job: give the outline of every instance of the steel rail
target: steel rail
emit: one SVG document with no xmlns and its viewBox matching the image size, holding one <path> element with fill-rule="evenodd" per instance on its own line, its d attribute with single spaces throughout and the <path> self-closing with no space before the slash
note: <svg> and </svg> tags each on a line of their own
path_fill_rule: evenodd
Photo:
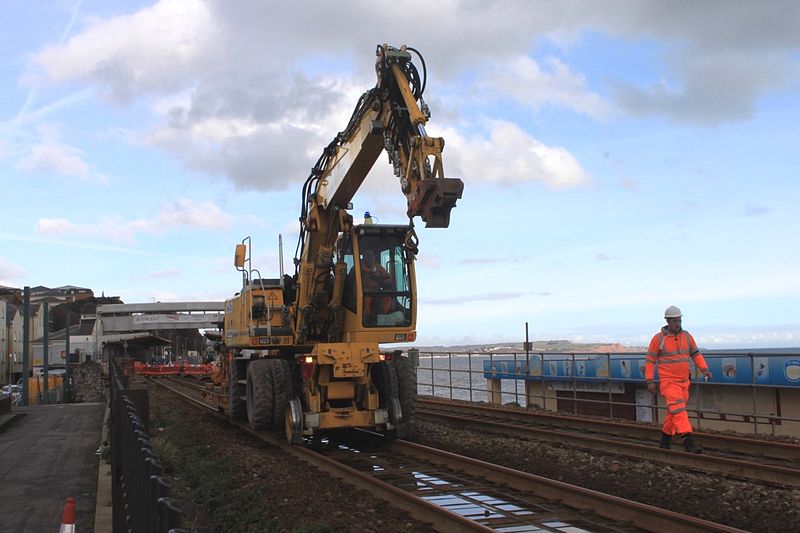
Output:
<svg viewBox="0 0 800 533">
<path fill-rule="evenodd" d="M 414 443 L 405 441 L 397 441 L 390 446 L 401 453 L 455 470 L 459 470 L 525 492 L 550 500 L 557 500 L 571 507 L 590 510 L 598 515 L 621 522 L 630 522 L 639 528 L 654 531 L 665 531 L 685 533 L 692 532 L 736 532 L 741 530 L 705 520 L 614 496 L 475 459 Z"/>
<path fill-rule="evenodd" d="M 741 478 L 790 487 L 800 487 L 800 469 L 770 464 L 759 463 L 708 454 L 695 454 L 677 450 L 664 450 L 653 446 L 604 438 L 583 433 L 577 433 L 527 426 L 523 426 L 508 422 L 501 422 L 468 414 L 458 415 L 448 412 L 420 409 L 419 403 L 415 417 L 436 422 L 448 420 L 473 430 L 498 432 L 502 434 L 528 438 L 579 448 L 594 452 L 598 451 L 614 455 L 624 455 L 627 459 L 636 458 L 684 468 L 695 469 L 731 477 Z"/>
<path fill-rule="evenodd" d="M 212 412 L 216 416 L 229 420 L 231 424 L 264 442 L 277 447 L 301 460 L 326 472 L 331 475 L 359 488 L 364 489 L 392 505 L 408 512 L 416 519 L 432 524 L 435 529 L 442 532 L 463 531 L 492 532 L 493 530 L 409 493 L 305 447 L 289 444 L 283 439 L 267 432 L 254 430 L 244 423 L 232 420 L 220 413 L 217 409 L 170 386 L 162 380 L 153 380 L 153 382 L 179 396 L 194 405 Z"/>
<path fill-rule="evenodd" d="M 636 528 L 653 531 L 697 532 L 703 531 L 738 532 L 738 529 L 572 485 L 406 441 L 397 440 L 390 445 L 389 450 L 426 463 L 443 466 L 451 470 L 463 472 L 476 477 L 551 501 L 557 501 L 569 507 L 590 511 L 605 518 L 632 525 Z M 303 446 L 292 446 L 273 434 L 254 430 L 244 423 L 231 421 L 233 425 L 263 441 L 278 447 L 300 459 L 360 488 L 365 488 L 379 497 L 411 513 L 420 520 L 431 523 L 439 531 L 490 531 L 494 530 L 418 497 L 404 490 Z M 229 420 L 216 409 L 161 382 L 155 381 L 161 386 L 222 418 Z"/>
<path fill-rule="evenodd" d="M 562 428 L 570 428 L 583 431 L 594 428 L 597 432 L 641 439 L 649 439 L 657 441 L 661 433 L 660 428 L 607 420 L 601 420 L 576 416 L 566 416 L 553 413 L 505 408 L 501 407 L 449 401 L 420 397 L 417 402 L 420 408 L 433 408 L 469 410 L 486 414 L 492 416 L 515 419 L 525 419 L 538 424 L 552 425 Z M 704 447 L 751 456 L 761 456 L 780 460 L 800 463 L 800 445 L 796 444 L 712 433 L 697 431 L 694 435 L 702 439 Z"/>
</svg>

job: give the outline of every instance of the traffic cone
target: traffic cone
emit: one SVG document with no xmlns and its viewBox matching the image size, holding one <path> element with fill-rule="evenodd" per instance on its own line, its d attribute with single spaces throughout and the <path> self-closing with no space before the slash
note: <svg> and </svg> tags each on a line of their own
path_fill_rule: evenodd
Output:
<svg viewBox="0 0 800 533">
<path fill-rule="evenodd" d="M 59 533 L 75 533 L 75 501 L 73 497 L 68 497 L 64 507 Z"/>
</svg>

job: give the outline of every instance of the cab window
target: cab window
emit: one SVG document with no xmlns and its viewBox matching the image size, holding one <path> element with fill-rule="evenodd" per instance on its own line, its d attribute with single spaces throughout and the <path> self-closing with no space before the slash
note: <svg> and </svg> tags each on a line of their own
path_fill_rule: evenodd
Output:
<svg viewBox="0 0 800 533">
<path fill-rule="evenodd" d="M 363 235 L 359 241 L 359 260 L 361 277 L 362 295 L 361 307 L 364 327 L 402 327 L 411 325 L 412 298 L 410 276 L 408 266 L 409 256 L 407 250 L 393 238 L 378 235 L 374 236 Z"/>
</svg>

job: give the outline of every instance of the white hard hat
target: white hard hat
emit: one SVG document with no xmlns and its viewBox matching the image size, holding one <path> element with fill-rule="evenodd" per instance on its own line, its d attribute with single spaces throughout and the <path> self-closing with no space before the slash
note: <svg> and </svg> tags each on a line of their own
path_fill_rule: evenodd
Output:
<svg viewBox="0 0 800 533">
<path fill-rule="evenodd" d="M 667 318 L 678 318 L 682 316 L 681 312 L 679 308 L 675 306 L 669 306 L 665 311 L 664 317 Z"/>
</svg>

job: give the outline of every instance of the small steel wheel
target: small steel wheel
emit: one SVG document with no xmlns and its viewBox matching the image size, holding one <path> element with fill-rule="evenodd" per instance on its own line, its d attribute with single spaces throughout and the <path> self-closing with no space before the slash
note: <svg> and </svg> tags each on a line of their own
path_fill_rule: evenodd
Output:
<svg viewBox="0 0 800 533">
<path fill-rule="evenodd" d="M 403 413 L 401 405 L 399 398 L 395 396 L 391 396 L 389 399 L 389 420 L 392 425 L 396 427 L 403 423 Z"/>
<path fill-rule="evenodd" d="M 293 398 L 288 402 L 285 413 L 285 429 L 287 441 L 291 444 L 299 444 L 303 442 L 303 416 L 302 407 L 299 398 Z"/>
</svg>

